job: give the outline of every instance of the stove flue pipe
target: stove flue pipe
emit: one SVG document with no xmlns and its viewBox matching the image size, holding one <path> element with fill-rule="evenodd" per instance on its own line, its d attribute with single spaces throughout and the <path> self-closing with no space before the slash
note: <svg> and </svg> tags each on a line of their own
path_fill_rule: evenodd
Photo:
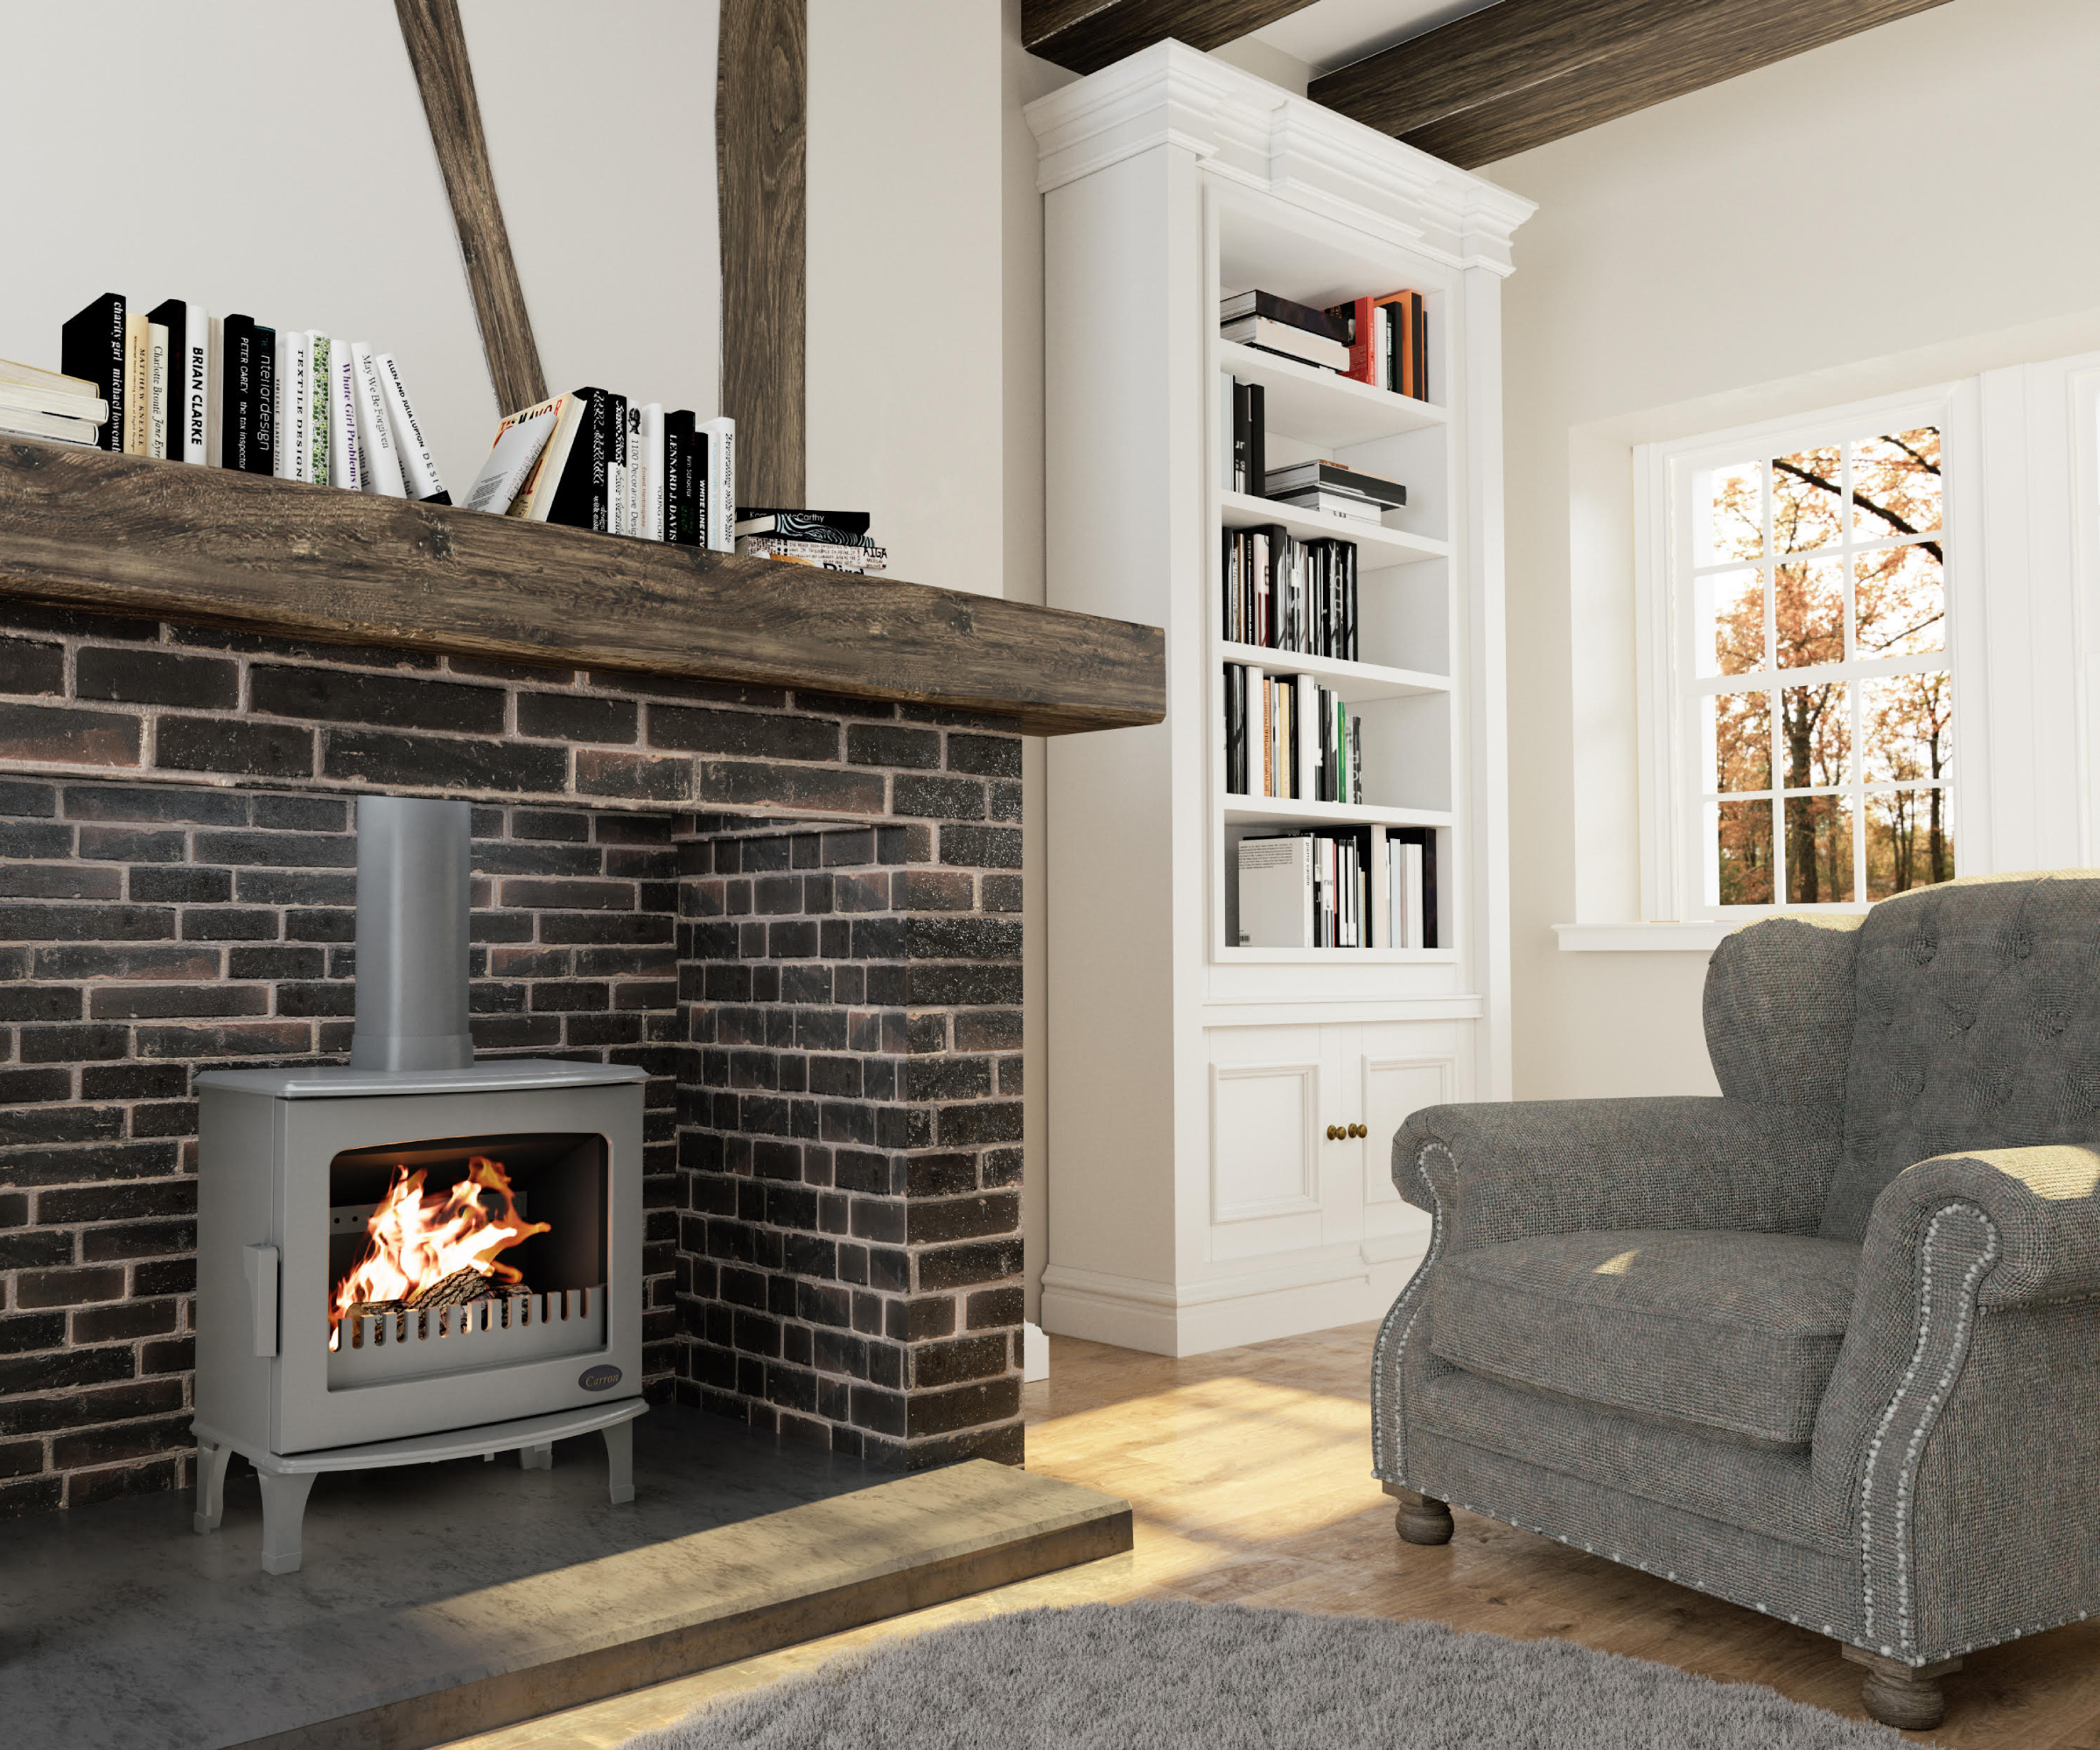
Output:
<svg viewBox="0 0 2100 1750">
<path fill-rule="evenodd" d="M 357 918 L 355 1018 L 350 1066 L 360 1070 L 413 1071 L 469 1068 L 474 1061 L 469 1020 L 470 808 L 466 802 L 366 794 L 357 803 Z"/>
</svg>

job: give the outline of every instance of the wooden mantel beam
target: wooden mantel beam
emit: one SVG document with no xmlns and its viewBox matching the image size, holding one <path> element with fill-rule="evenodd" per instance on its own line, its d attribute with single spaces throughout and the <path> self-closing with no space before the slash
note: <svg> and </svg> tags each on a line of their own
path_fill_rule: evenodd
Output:
<svg viewBox="0 0 2100 1750">
<path fill-rule="evenodd" d="M 1203 51 L 1219 47 L 1301 9 L 1311 0 L 1024 0 L 1021 17 L 1024 47 L 1073 72 L 1087 74 L 1169 37 Z"/>
<path fill-rule="evenodd" d="M 1462 168 L 1472 169 L 1938 4 L 1946 0 L 1500 0 L 1492 5 L 1312 81 L 1308 94 L 1315 101 Z"/>
</svg>

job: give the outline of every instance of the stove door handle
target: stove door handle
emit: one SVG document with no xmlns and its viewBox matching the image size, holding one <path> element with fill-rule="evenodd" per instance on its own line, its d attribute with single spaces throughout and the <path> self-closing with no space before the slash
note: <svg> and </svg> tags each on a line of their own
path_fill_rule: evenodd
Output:
<svg viewBox="0 0 2100 1750">
<path fill-rule="evenodd" d="M 250 1289 L 253 1327 L 253 1353 L 259 1357 L 274 1357 L 279 1353 L 279 1252 L 274 1246 L 249 1245 L 243 1249 L 243 1268 Z"/>
</svg>

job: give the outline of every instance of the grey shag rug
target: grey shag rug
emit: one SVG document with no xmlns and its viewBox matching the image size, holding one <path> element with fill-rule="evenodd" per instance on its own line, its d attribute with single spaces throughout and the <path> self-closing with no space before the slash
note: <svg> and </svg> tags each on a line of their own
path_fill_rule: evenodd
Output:
<svg viewBox="0 0 2100 1750">
<path fill-rule="evenodd" d="M 946 1628 L 842 1657 L 813 1674 L 704 1707 L 674 1726 L 630 1740 L 625 1750 L 1893 1750 L 1906 1741 L 1894 1732 L 1787 1700 L 1763 1686 L 1723 1684 L 1669 1667 L 1553 1641 L 1523 1642 L 1432 1624 L 1164 1601 L 1019 1613 Z"/>
</svg>

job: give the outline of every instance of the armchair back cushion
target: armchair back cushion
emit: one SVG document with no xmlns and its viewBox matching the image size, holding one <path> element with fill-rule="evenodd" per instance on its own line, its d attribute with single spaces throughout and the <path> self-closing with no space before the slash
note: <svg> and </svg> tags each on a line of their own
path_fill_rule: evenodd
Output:
<svg viewBox="0 0 2100 1750">
<path fill-rule="evenodd" d="M 1912 891 L 1874 906 L 1858 931 L 1850 1059 L 1844 1080 L 1843 1151 L 1823 1212 L 1823 1236 L 1859 1241 L 1880 1192 L 1912 1164 L 1955 1152 L 2060 1143 L 2091 1144 L 2100 1132 L 2100 874 L 2084 871 L 2002 880 L 1984 878 Z"/>
</svg>

